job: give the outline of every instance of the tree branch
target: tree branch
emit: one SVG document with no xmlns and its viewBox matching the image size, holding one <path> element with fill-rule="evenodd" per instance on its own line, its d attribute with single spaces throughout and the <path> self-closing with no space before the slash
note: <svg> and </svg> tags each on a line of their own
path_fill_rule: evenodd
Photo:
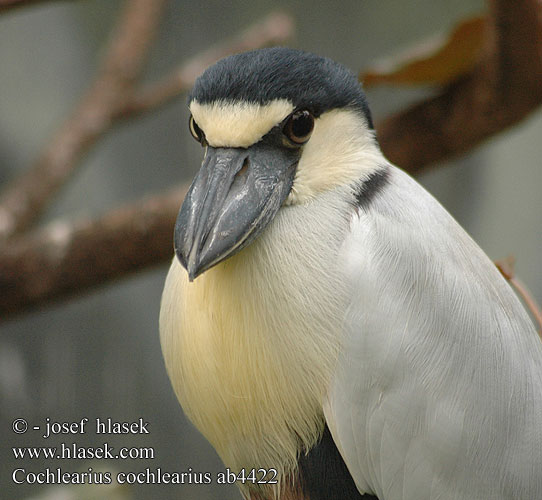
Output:
<svg viewBox="0 0 542 500">
<path fill-rule="evenodd" d="M 56 222 L 25 236 L 15 238 L 0 253 L 0 318 L 4 319 L 15 313 L 74 294 L 170 259 L 173 255 L 173 227 L 179 209 L 187 189 L 186 185 L 168 193 L 153 197 L 114 211 L 94 221 L 84 220 L 73 222 Z"/>
<path fill-rule="evenodd" d="M 51 0 L 0 0 L 0 14 L 6 11 L 31 5 L 39 3 L 51 2 Z M 58 2 L 59 0 L 55 0 Z M 63 0 L 66 1 L 68 0 Z"/>
<path fill-rule="evenodd" d="M 115 118 L 131 118 L 140 113 L 155 109 L 164 105 L 181 93 L 190 90 L 198 76 L 209 66 L 218 60 L 230 54 L 251 50 L 283 42 L 292 36 L 294 29 L 294 25 L 291 17 L 281 12 L 273 12 L 261 21 L 256 23 L 230 40 L 221 43 L 196 56 L 156 83 L 152 84 L 129 97 L 119 109 Z"/>
<path fill-rule="evenodd" d="M 141 113 L 156 109 L 192 86 L 195 79 L 206 67 L 225 55 L 237 51 L 252 49 L 283 41 L 292 35 L 293 25 L 291 17 L 279 12 L 274 13 L 230 41 L 216 46 L 192 59 L 171 75 L 141 91 L 135 90 L 135 84 L 140 75 L 152 40 L 165 4 L 165 0 L 130 0 L 114 32 L 106 57 L 93 85 L 80 104 L 30 170 L 14 181 L 0 197 L 0 243 L 21 232 L 32 224 L 62 185 L 66 182 L 79 163 L 84 153 L 120 119 L 132 118 Z"/>
<path fill-rule="evenodd" d="M 0 318 L 69 295 L 144 267 L 162 262 L 172 256 L 171 241 L 174 221 L 182 200 L 181 191 L 113 212 L 96 221 L 57 222 L 42 230 L 21 236 L 68 178 L 80 161 L 83 153 L 108 131 L 117 120 L 130 118 L 155 109 L 192 86 L 197 76 L 214 61 L 232 52 L 248 50 L 283 41 L 294 33 L 291 17 L 279 12 L 273 13 L 229 41 L 219 44 L 188 61 L 172 74 L 142 90 L 135 89 L 166 0 L 132 0 L 126 4 L 94 83 L 77 108 L 33 167 L 7 189 L 0 200 Z"/>
<path fill-rule="evenodd" d="M 519 0 L 512 2 L 505 0 L 491 0 L 490 38 L 485 56 L 471 73 L 450 85 L 440 94 L 386 119 L 377 126 L 377 134 L 384 153 L 392 162 L 413 173 L 433 163 L 454 157 L 466 152 L 497 133 L 517 123 L 542 104 L 542 3 L 536 0 Z"/>
<path fill-rule="evenodd" d="M 0 241 L 5 240 L 29 227 L 40 214 L 57 191 L 68 179 L 78 164 L 81 157 L 92 144 L 111 127 L 113 116 L 121 98 L 141 73 L 152 37 L 153 38 L 166 2 L 165 0 L 130 0 L 126 4 L 115 29 L 105 57 L 94 83 L 71 116 L 61 128 L 30 170 L 15 180 L 4 192 L 0 198 Z"/>
</svg>

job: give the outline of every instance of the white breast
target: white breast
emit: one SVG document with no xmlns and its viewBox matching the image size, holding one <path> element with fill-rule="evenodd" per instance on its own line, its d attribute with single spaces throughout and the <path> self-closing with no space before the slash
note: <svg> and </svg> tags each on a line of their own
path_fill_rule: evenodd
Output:
<svg viewBox="0 0 542 500">
<path fill-rule="evenodd" d="M 167 368 L 176 393 L 187 415 L 217 450 L 225 464 L 233 468 L 273 467 L 286 472 L 295 466 L 299 449 L 309 449 L 318 439 L 323 427 L 322 401 L 338 354 L 341 328 L 347 297 L 343 279 L 337 272 L 339 247 L 349 226 L 347 202 L 335 192 L 320 196 L 318 201 L 302 206 L 284 207 L 259 239 L 241 252 L 206 272 L 192 283 L 188 282 L 186 272 L 174 258 L 164 289 L 160 319 L 161 341 Z"/>
</svg>

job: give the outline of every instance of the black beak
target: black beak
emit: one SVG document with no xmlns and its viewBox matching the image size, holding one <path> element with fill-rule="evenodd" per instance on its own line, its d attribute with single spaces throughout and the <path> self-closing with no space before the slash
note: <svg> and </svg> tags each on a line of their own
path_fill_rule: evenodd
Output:
<svg viewBox="0 0 542 500">
<path fill-rule="evenodd" d="M 202 165 L 187 194 L 176 221 L 174 237 L 175 252 L 181 263 L 188 271 L 190 281 L 216 264 L 239 251 L 253 240 L 271 221 L 290 192 L 299 156 L 299 150 L 273 146 L 262 141 L 247 149 L 235 148 L 216 148 L 208 147 Z"/>
</svg>

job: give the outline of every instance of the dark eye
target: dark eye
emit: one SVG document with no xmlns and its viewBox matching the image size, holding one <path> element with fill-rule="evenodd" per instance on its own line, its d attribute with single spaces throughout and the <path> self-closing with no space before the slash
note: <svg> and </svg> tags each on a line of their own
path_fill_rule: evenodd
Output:
<svg viewBox="0 0 542 500">
<path fill-rule="evenodd" d="M 314 127 L 314 117 L 308 110 L 301 110 L 293 113 L 288 120 L 283 130 L 288 139 L 294 143 L 301 144 L 307 142 L 310 137 Z"/>
<path fill-rule="evenodd" d="M 192 115 L 191 114 L 189 121 L 189 127 L 191 134 L 194 138 L 196 140 L 201 143 L 202 143 L 205 137 L 203 132 L 199 126 L 197 124 L 194 119 Z"/>
</svg>

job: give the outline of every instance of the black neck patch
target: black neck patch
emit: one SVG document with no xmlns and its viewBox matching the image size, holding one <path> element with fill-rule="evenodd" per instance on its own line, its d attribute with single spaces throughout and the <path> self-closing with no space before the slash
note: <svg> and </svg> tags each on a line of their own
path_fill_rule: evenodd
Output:
<svg viewBox="0 0 542 500">
<path fill-rule="evenodd" d="M 287 48 L 276 47 L 252 51 L 231 56 L 221 60 L 209 68 L 198 78 L 190 95 L 188 101 L 196 100 L 202 104 L 220 101 L 246 102 L 264 105 L 276 99 L 285 99 L 291 102 L 296 109 L 307 109 L 317 116 L 328 110 L 340 108 L 349 108 L 360 112 L 365 118 L 370 129 L 374 128 L 371 116 L 365 96 L 357 79 L 347 68 L 329 59 L 305 52 Z"/>
<path fill-rule="evenodd" d="M 337 448 L 326 424 L 321 440 L 307 454 L 300 457 L 298 462 L 299 470 L 299 480 L 303 493 L 311 500 L 379 500 L 373 495 L 361 495 L 357 489 L 344 461 Z"/>
<path fill-rule="evenodd" d="M 369 208 L 372 200 L 377 194 L 381 192 L 388 182 L 389 176 L 389 168 L 385 167 L 375 171 L 369 175 L 369 177 L 358 185 L 355 195 L 356 204 L 356 208 L 360 208 L 365 210 Z"/>
</svg>

